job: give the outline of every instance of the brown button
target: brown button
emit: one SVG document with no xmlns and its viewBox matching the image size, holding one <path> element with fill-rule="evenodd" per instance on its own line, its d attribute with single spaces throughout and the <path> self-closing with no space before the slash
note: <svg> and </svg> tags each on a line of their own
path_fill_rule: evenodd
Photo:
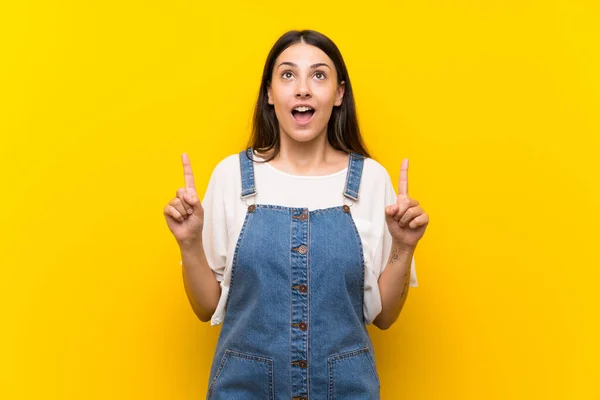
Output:
<svg viewBox="0 0 600 400">
<path fill-rule="evenodd" d="M 256 205 L 254 204 L 250 205 L 248 208 L 248 212 L 254 212 L 256 209 Z"/>
<path fill-rule="evenodd" d="M 298 217 L 302 220 L 306 220 L 308 217 L 308 215 L 304 213 L 302 214 Z"/>
<path fill-rule="evenodd" d="M 292 364 L 296 364 L 297 365 L 301 368 L 307 368 L 307 364 L 305 360 L 299 360 L 301 361 L 296 361 L 292 362 Z"/>
<path fill-rule="evenodd" d="M 305 396 L 295 396 L 297 397 L 293 397 L 292 400 L 307 400 L 307 397 Z"/>
<path fill-rule="evenodd" d="M 307 327 L 307 324 L 304 322 L 300 322 L 298 325 L 299 329 L 303 330 L 301 331 L 306 331 Z"/>
<path fill-rule="evenodd" d="M 350 213 L 350 207 L 347 205 L 343 205 L 342 208 L 344 212 L 349 213 Z"/>
<path fill-rule="evenodd" d="M 302 283 L 299 287 L 299 291 L 303 293 L 306 293 L 307 291 L 307 285 L 303 284 Z"/>
<path fill-rule="evenodd" d="M 307 246 L 303 245 L 302 245 L 298 248 L 298 252 L 302 254 L 306 254 L 307 252 Z"/>
</svg>

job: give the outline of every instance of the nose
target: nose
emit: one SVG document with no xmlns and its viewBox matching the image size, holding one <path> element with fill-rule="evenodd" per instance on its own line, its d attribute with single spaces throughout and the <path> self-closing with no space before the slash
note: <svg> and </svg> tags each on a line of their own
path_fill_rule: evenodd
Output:
<svg viewBox="0 0 600 400">
<path fill-rule="evenodd" d="M 310 98 L 312 95 L 310 88 L 306 82 L 306 80 L 300 79 L 299 78 L 298 83 L 298 84 L 296 88 L 296 97 L 303 98 Z"/>
</svg>

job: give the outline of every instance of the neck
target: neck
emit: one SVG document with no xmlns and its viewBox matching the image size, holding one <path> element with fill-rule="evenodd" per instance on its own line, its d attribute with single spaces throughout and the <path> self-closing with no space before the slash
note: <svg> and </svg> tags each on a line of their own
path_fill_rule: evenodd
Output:
<svg viewBox="0 0 600 400">
<path fill-rule="evenodd" d="M 336 172 L 346 167 L 348 156 L 345 152 L 334 149 L 327 140 L 326 131 L 319 135 L 312 140 L 305 142 L 296 141 L 287 135 L 282 134 L 280 144 L 280 153 L 269 163 L 275 167 L 286 172 L 299 175 L 321 175 Z"/>
</svg>

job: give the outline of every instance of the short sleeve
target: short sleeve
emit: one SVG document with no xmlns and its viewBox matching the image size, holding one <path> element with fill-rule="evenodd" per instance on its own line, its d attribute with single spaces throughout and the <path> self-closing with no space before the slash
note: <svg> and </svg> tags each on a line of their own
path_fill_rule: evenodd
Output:
<svg viewBox="0 0 600 400">
<path fill-rule="evenodd" d="M 385 223 L 380 234 L 380 241 L 375 254 L 374 267 L 375 265 L 375 271 L 379 270 L 379 275 L 384 271 L 387 266 L 392 244 L 392 237 Z M 385 198 L 386 199 L 385 204 L 388 205 L 396 203 L 397 199 L 397 195 L 391 181 L 389 174 L 386 181 Z M 418 285 L 414 255 L 411 262 L 410 284 L 411 287 L 417 287 Z"/>
<path fill-rule="evenodd" d="M 228 236 L 227 221 L 225 212 L 226 208 L 226 200 L 225 196 L 227 179 L 223 178 L 223 163 L 221 162 L 214 169 L 209 180 L 202 202 L 204 213 L 203 239 L 204 249 L 208 263 L 214 274 L 217 281 L 222 282 L 226 265 L 228 244 Z"/>
</svg>

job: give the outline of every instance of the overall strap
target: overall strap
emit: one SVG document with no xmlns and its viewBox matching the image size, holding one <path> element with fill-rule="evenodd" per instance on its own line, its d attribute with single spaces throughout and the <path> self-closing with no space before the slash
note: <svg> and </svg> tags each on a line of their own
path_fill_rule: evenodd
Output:
<svg viewBox="0 0 600 400">
<path fill-rule="evenodd" d="M 359 197 L 359 189 L 363 167 L 364 161 L 364 156 L 354 152 L 349 153 L 349 161 L 346 181 L 345 188 L 343 195 L 355 201 L 357 201 Z"/>
<path fill-rule="evenodd" d="M 239 153 L 240 163 L 242 191 L 241 192 L 241 198 L 244 199 L 256 195 L 257 192 L 255 186 L 253 161 L 249 158 L 251 154 L 253 157 L 253 150 L 251 147 L 245 150 L 244 150 Z"/>
</svg>

